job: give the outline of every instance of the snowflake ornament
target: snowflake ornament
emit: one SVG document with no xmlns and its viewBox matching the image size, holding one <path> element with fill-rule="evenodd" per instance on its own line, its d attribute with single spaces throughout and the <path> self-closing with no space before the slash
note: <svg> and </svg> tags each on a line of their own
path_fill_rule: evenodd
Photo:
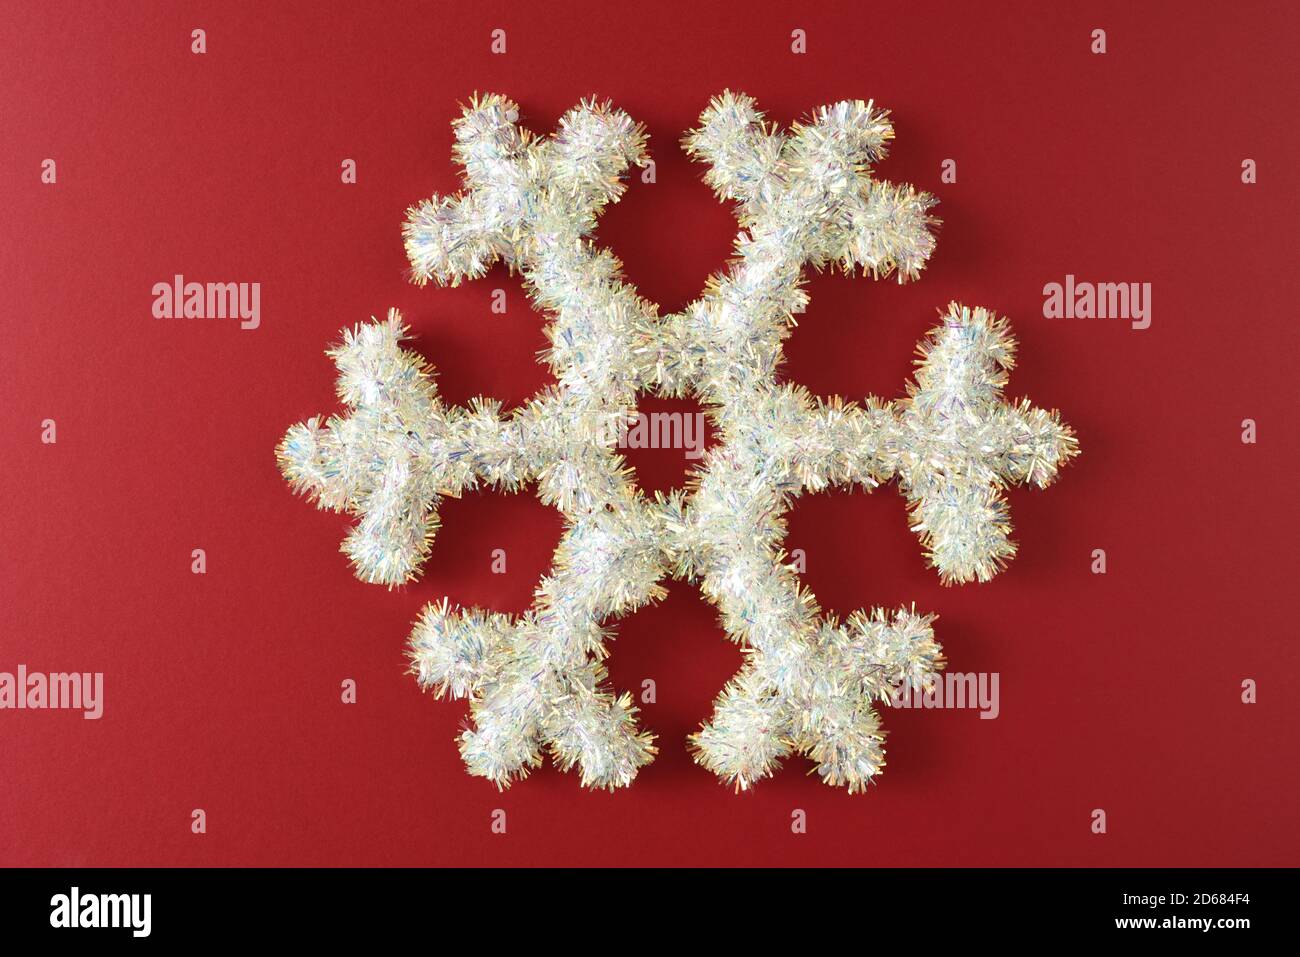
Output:
<svg viewBox="0 0 1300 957">
<path fill-rule="evenodd" d="M 545 751 L 592 787 L 625 787 L 656 752 L 652 735 L 639 729 L 631 696 L 609 691 L 603 661 L 609 621 L 662 597 L 665 576 L 698 581 L 748 658 L 691 744 L 696 760 L 738 789 L 747 789 L 795 751 L 813 759 L 824 782 L 860 791 L 885 763 L 874 701 L 924 683 L 944 663 L 928 617 L 907 609 L 826 618 L 783 560 L 784 512 L 801 492 L 854 483 L 869 489 L 896 478 L 930 558 L 945 582 L 989 579 L 1014 552 L 1002 488 L 1012 482 L 1047 485 L 1078 448 L 1072 432 L 1052 413 L 1000 398 L 1015 350 L 1004 319 L 954 304 L 923 345 L 914 384 L 895 402 L 822 400 L 776 380 L 783 341 L 808 300 L 801 283 L 805 264 L 915 278 L 932 252 L 932 196 L 868 178 L 893 134 L 885 113 L 859 101 L 834 104 L 783 134 L 768 126 L 748 97 L 725 93 L 710 104 L 685 148 L 712 165 L 706 178 L 721 198 L 736 201 L 741 226 L 735 262 L 684 312 L 663 318 L 623 280 L 617 259 L 589 242 L 601 209 L 621 196 L 628 167 L 646 162 L 644 131 L 623 113 L 591 100 L 566 114 L 553 135 L 540 140 L 518 126 L 518 106 L 501 96 L 476 97 L 453 125 L 466 189 L 409 209 L 403 234 L 416 283 L 455 284 L 502 261 L 521 274 L 533 303 L 549 315 L 547 360 L 558 382 L 509 415 L 489 399 L 450 409 L 439 401 L 428 364 L 400 344 L 407 337 L 399 315 L 350 330 L 330 353 L 339 369 L 338 394 L 351 413 L 295 425 L 277 448 L 282 473 L 321 506 L 359 518 L 343 545 L 361 579 L 391 585 L 416 578 L 431 549 L 440 499 L 484 484 L 509 493 L 536 482 L 539 499 L 564 513 L 565 531 L 530 611 L 517 617 L 429 604 L 410 635 L 412 667 L 422 688 L 470 700 L 472 724 L 459 741 L 468 770 L 505 787 L 540 764 Z M 708 409 L 722 441 L 707 453 L 686 491 L 646 498 L 615 447 L 641 392 L 695 396 Z"/>
</svg>

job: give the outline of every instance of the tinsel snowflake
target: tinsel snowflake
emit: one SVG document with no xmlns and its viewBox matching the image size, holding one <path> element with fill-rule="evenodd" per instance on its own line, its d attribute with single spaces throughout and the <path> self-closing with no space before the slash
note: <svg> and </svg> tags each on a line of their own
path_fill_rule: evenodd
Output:
<svg viewBox="0 0 1300 957">
<path fill-rule="evenodd" d="M 518 106 L 499 95 L 473 99 L 453 126 L 466 189 L 409 209 L 404 235 L 415 281 L 451 284 L 481 276 L 498 260 L 522 275 L 531 300 L 550 316 L 548 362 L 558 382 L 507 415 L 494 400 L 448 409 L 438 399 L 429 365 L 401 345 L 406 333 L 398 315 L 350 330 L 330 353 L 339 368 L 338 392 L 350 414 L 295 425 L 277 449 L 283 474 L 325 508 L 354 513 L 359 521 L 343 545 L 361 578 L 394 586 L 417 576 L 431 549 L 440 499 L 485 484 L 509 492 L 535 482 L 539 499 L 564 513 L 564 534 L 530 611 L 517 617 L 430 603 L 409 639 L 413 669 L 422 688 L 469 699 L 473 726 L 460 736 L 467 769 L 505 787 L 551 755 L 565 769 L 578 766 L 584 786 L 626 786 L 656 752 L 652 735 L 639 728 L 631 696 L 610 691 L 603 664 L 610 621 L 662 596 L 667 576 L 698 581 L 747 659 L 690 745 L 698 762 L 741 790 L 768 775 L 793 751 L 810 756 L 824 781 L 859 791 L 883 768 L 883 736 L 873 702 L 925 683 L 944 662 L 927 617 L 912 610 L 856 612 L 842 622 L 825 616 L 783 560 L 784 514 L 799 493 L 853 483 L 869 489 L 896 478 L 929 557 L 945 582 L 987 580 L 1015 553 L 1002 488 L 1009 483 L 1049 484 L 1078 445 L 1056 414 L 1001 398 L 1015 352 L 1006 321 L 954 303 L 921 346 L 915 382 L 895 402 L 824 400 L 777 380 L 783 341 L 807 303 L 801 272 L 807 264 L 915 278 L 932 252 L 932 196 L 868 176 L 893 135 L 886 113 L 859 101 L 826 106 L 785 134 L 766 124 L 750 98 L 725 92 L 711 103 L 684 146 L 712 167 L 705 178 L 723 200 L 735 200 L 741 225 L 734 262 L 682 313 L 663 318 L 623 280 L 617 259 L 589 241 L 602 208 L 620 197 L 628 167 L 646 162 L 644 131 L 625 114 L 593 100 L 567 113 L 549 138 L 537 139 L 518 125 Z M 617 451 L 617 438 L 643 392 L 695 397 L 708 409 L 720 438 L 683 492 L 646 497 Z"/>
</svg>

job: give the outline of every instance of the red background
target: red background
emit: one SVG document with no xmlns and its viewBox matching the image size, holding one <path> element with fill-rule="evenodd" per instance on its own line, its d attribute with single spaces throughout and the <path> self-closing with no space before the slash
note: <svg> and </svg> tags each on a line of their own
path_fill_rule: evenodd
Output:
<svg viewBox="0 0 1300 957">
<path fill-rule="evenodd" d="M 0 711 L 0 864 L 1197 864 L 1300 864 L 1296 819 L 1295 483 L 1295 14 L 1279 5 L 999 4 L 987 10 L 910 3 L 819 5 L 816 11 L 653 2 L 546 11 L 532 5 L 210 4 L 6 5 L 0 14 L 3 378 L 0 669 L 104 671 L 106 715 L 96 723 L 69 712 Z M 560 533 L 558 515 L 527 495 L 480 494 L 449 503 L 424 579 L 395 592 L 355 581 L 338 549 L 345 522 L 292 496 L 274 468 L 273 447 L 291 422 L 336 408 L 326 348 L 342 326 L 402 307 L 452 403 L 482 393 L 518 403 L 544 383 L 542 319 L 503 272 L 451 291 L 408 285 L 398 226 L 408 203 L 457 187 L 449 122 L 475 89 L 510 94 L 539 133 L 586 94 L 606 95 L 648 126 L 658 182 L 635 182 L 599 228 L 642 291 L 670 312 L 692 299 L 728 254 L 735 223 L 676 145 L 711 96 L 725 87 L 747 91 L 782 125 L 835 98 L 872 98 L 895 113 L 897 144 L 878 175 L 936 192 L 943 223 L 933 264 L 916 284 L 813 277 L 811 307 L 789 345 L 787 375 L 820 393 L 899 395 L 916 343 L 952 298 L 1008 314 L 1023 348 L 1008 392 L 1063 411 L 1085 450 L 1053 488 L 1010 493 L 1020 555 L 992 584 L 944 588 L 925 566 L 896 491 L 807 497 L 791 513 L 788 546 L 806 549 L 809 584 L 829 610 L 908 603 L 933 613 L 952 669 L 1001 673 L 1001 717 L 988 722 L 972 711 L 887 711 L 889 766 L 876 787 L 857 797 L 818 784 L 802 758 L 739 798 L 691 762 L 683 744 L 740 658 L 690 585 L 620 624 L 610 665 L 618 689 L 656 679 L 659 701 L 643 709 L 662 751 L 629 791 L 591 794 L 549 766 L 504 794 L 464 774 L 454 743 L 466 706 L 422 695 L 404 670 L 407 627 L 428 599 L 514 612 L 524 610 Z M 262 283 L 262 326 L 153 320 L 151 287 L 173 277 Z M 1070 272 L 1082 280 L 1152 282 L 1153 325 L 1042 319 L 1042 285 Z M 632 453 L 647 488 L 681 482 L 681 452 Z M 489 313 L 491 289 L 509 289 L 509 313 Z M 507 549 L 508 575 L 489 574 L 491 549 Z M 508 54 L 488 53 L 494 27 L 508 29 Z M 1242 418 L 1259 421 L 1259 444 L 1241 444 Z M 191 548 L 207 550 L 208 574 L 190 574 Z M 1108 30 L 1108 53 L 1090 54 L 1092 28 Z M 1090 574 L 1092 549 L 1107 550 L 1109 574 Z M 789 52 L 792 28 L 808 31 L 807 55 Z M 508 811 L 508 834 L 489 833 L 492 809 Z M 1259 704 L 1240 703 L 1245 677 L 1259 681 Z M 57 445 L 38 441 L 43 418 L 57 420 Z M 340 183 L 342 159 L 358 161 L 358 184 Z M 342 679 L 358 681 L 358 704 L 340 703 Z M 942 159 L 958 160 L 958 183 L 940 183 Z M 1108 834 L 1090 833 L 1092 809 L 1107 810 Z M 57 159 L 57 185 L 39 182 L 44 158 Z M 206 809 L 208 833 L 191 834 L 191 809 Z M 189 52 L 193 28 L 207 30 L 208 53 Z M 1245 157 L 1258 161 L 1258 185 L 1240 182 Z M 791 834 L 792 809 L 808 812 L 808 834 Z"/>
</svg>

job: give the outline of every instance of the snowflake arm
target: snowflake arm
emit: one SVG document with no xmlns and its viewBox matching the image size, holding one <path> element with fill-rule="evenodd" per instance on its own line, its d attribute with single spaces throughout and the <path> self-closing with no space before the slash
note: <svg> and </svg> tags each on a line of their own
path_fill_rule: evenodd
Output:
<svg viewBox="0 0 1300 957">
<path fill-rule="evenodd" d="M 972 309 L 952 303 L 942 323 L 919 348 L 918 373 L 907 398 L 894 402 L 895 428 L 888 442 L 892 463 L 911 510 L 913 530 L 920 535 L 930 560 L 945 582 L 988 581 L 1015 553 L 1003 486 L 1029 482 L 1044 488 L 1053 481 L 1060 466 L 1078 453 L 1077 439 L 1056 413 L 1034 408 L 1025 400 L 1011 406 L 1001 399 L 1008 372 L 1014 365 L 1015 342 L 1005 321 L 980 308 Z"/>
<path fill-rule="evenodd" d="M 483 478 L 510 488 L 528 478 L 521 466 L 529 459 L 521 446 L 522 434 L 497 418 L 495 406 L 481 405 L 467 412 L 445 409 L 437 396 L 431 369 L 419 356 L 399 346 L 408 335 L 398 312 L 390 310 L 387 320 L 344 331 L 342 343 L 327 351 L 339 370 L 338 393 L 351 415 L 310 419 L 291 428 L 276 451 L 281 470 L 292 486 L 317 501 L 322 508 L 353 513 L 359 520 L 342 545 L 361 579 L 395 586 L 417 576 L 438 525 L 437 506 L 443 496 L 457 496 Z"/>
<path fill-rule="evenodd" d="M 715 99 L 701 116 L 701 126 L 682 141 L 689 155 L 715 163 L 705 177 L 721 198 L 738 200 L 737 213 L 742 230 L 736 241 L 737 261 L 729 271 L 712 279 L 703 299 L 689 307 L 681 319 L 669 320 L 670 335 L 657 365 L 668 392 L 679 392 L 688 387 L 684 377 L 694 375 L 705 395 L 756 391 L 774 375 L 783 339 L 789 335 L 792 315 L 805 311 L 807 299 L 801 276 L 805 263 L 818 267 L 836 261 L 847 269 L 857 264 L 879 277 L 897 270 L 900 280 L 916 276 L 933 250 L 931 209 L 935 198 L 911 188 L 875 182 L 869 176 L 870 165 L 884 156 L 893 132 L 886 113 L 860 101 L 846 101 L 817 110 L 810 121 L 782 135 L 767 127 L 750 98 L 728 92 Z M 689 370 L 673 375 L 666 370 Z"/>
<path fill-rule="evenodd" d="M 540 764 L 545 744 L 563 770 L 578 765 L 584 785 L 604 787 L 626 786 L 654 755 L 653 737 L 637 730 L 631 698 L 602 690 L 607 674 L 600 663 L 608 633 L 597 624 L 604 618 L 624 614 L 662 595 L 657 530 L 639 509 L 591 512 L 567 529 L 556 555 L 554 574 L 542 579 L 534 609 L 519 619 L 473 611 L 454 611 L 445 603 L 427 606 L 411 636 L 412 668 L 423 688 L 470 699 L 475 727 L 461 735 L 461 753 L 471 771 L 504 786 Z"/>
<path fill-rule="evenodd" d="M 1030 483 L 1046 488 L 1079 447 L 1072 431 L 1057 414 L 1034 407 L 1026 399 L 1010 405 L 1001 396 L 1014 363 L 1015 343 L 1006 321 L 982 309 L 952 303 L 944 319 L 920 345 L 916 382 L 908 386 L 906 397 L 887 404 L 872 398 L 861 408 L 834 398 L 817 402 L 798 386 L 784 386 L 763 395 L 756 415 L 769 427 L 749 433 L 762 442 L 762 460 L 786 489 L 817 492 L 830 485 L 857 483 L 869 489 L 896 477 L 909 505 L 913 523 L 931 562 L 946 583 L 990 579 L 1015 554 L 1003 486 Z"/>
<path fill-rule="evenodd" d="M 409 208 L 403 234 L 414 282 L 450 285 L 482 276 L 498 258 L 522 273 L 535 306 L 550 312 L 548 361 L 568 399 L 585 404 L 590 412 L 616 397 L 631 406 L 637 385 L 645 379 L 646 348 L 656 322 L 655 309 L 621 280 L 621 265 L 611 253 L 595 249 L 588 240 L 600 212 L 624 192 L 623 178 L 630 165 L 646 163 L 645 132 L 623 112 L 589 100 L 564 115 L 554 136 L 539 140 L 517 127 L 518 105 L 498 95 L 474 98 L 455 125 L 457 160 L 464 166 L 467 189 L 452 197 L 434 197 Z"/>
<path fill-rule="evenodd" d="M 932 616 L 921 616 L 906 608 L 891 613 L 877 608 L 869 614 L 856 612 L 843 625 L 831 619 L 822 619 L 816 639 L 804 649 L 809 680 L 789 681 L 771 671 L 771 654 L 754 654 L 719 696 L 712 719 L 690 740 L 697 761 L 738 790 L 747 790 L 763 778 L 770 776 L 790 753 L 804 753 L 815 763 L 818 774 L 828 785 L 845 787 L 852 793 L 864 789 L 884 766 L 884 734 L 872 704 L 923 686 L 945 665 L 931 628 Z"/>
</svg>

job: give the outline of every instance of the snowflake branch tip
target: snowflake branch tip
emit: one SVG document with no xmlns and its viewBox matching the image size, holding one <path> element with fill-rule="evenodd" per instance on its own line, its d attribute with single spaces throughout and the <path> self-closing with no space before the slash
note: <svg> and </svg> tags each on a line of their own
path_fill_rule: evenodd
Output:
<svg viewBox="0 0 1300 957">
<path fill-rule="evenodd" d="M 434 692 L 438 698 L 445 694 L 453 698 L 466 698 L 479 689 L 495 664 L 494 657 L 502 654 L 514 639 L 515 624 L 510 616 L 474 610 L 453 611 L 445 598 L 441 603 L 427 605 L 415 625 L 409 641 L 411 670 L 423 690 Z"/>
<path fill-rule="evenodd" d="M 1044 487 L 1054 479 L 1060 467 L 1078 453 L 1077 439 L 1056 413 L 1033 408 L 1026 399 L 1011 406 L 1002 399 L 1002 390 L 1015 363 L 1015 343 L 1006 320 L 984 310 L 952 303 L 943 321 L 918 348 L 917 372 L 907 398 L 895 403 L 899 431 L 893 442 L 892 461 L 911 509 L 912 525 L 945 583 L 991 579 L 1014 555 L 1017 547 L 1010 539 L 1010 522 L 1003 486 L 1028 482 Z"/>
</svg>

